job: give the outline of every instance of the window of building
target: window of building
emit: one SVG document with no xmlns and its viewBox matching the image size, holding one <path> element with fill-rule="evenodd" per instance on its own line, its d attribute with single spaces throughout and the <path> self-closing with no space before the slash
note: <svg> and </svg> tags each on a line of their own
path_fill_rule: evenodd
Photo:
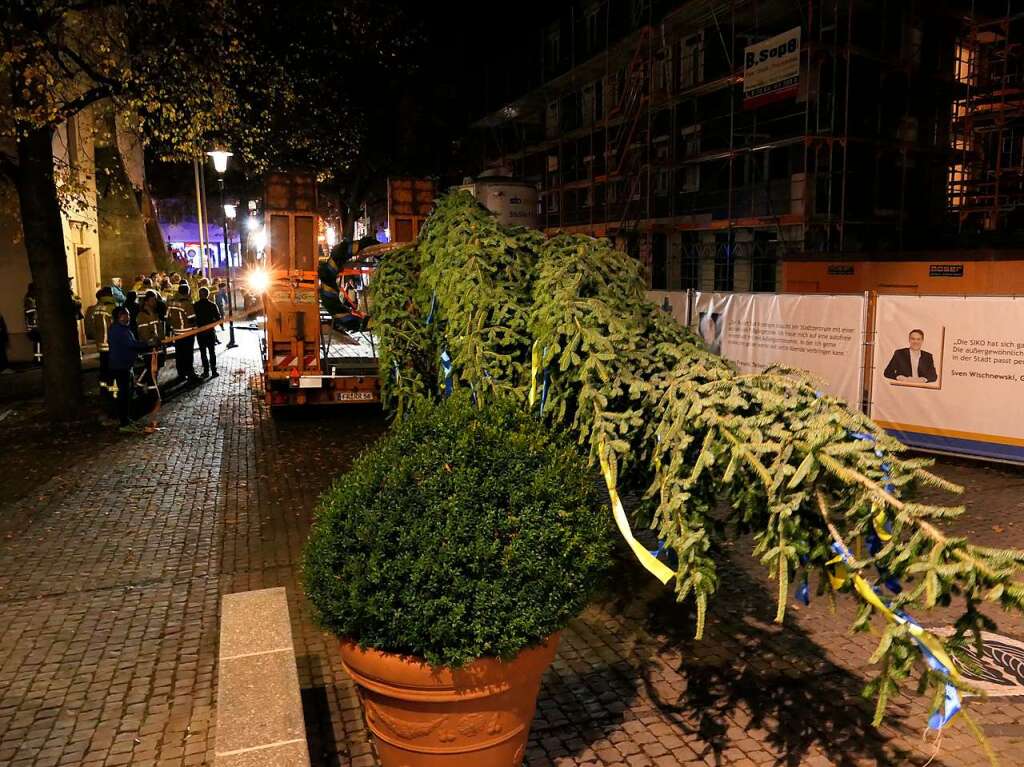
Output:
<svg viewBox="0 0 1024 767">
<path fill-rule="evenodd" d="M 955 76 L 958 82 L 966 84 L 973 84 L 972 81 L 972 48 L 963 44 L 957 44 L 955 54 Z"/>
<path fill-rule="evenodd" d="M 584 125 L 588 125 L 592 124 L 597 114 L 595 110 L 595 87 L 593 83 L 583 87 L 582 94 L 582 120 Z"/>
<path fill-rule="evenodd" d="M 701 125 L 691 125 L 681 129 L 680 132 L 682 136 L 682 149 L 684 157 L 692 157 L 698 155 L 701 150 Z"/>
<path fill-rule="evenodd" d="M 638 175 L 629 180 L 630 195 L 630 199 L 635 201 L 641 199 L 641 179 Z"/>
<path fill-rule="evenodd" d="M 637 26 L 648 23 L 651 9 L 651 0 L 632 0 L 632 20 L 634 25 Z"/>
<path fill-rule="evenodd" d="M 656 172 L 655 179 L 655 196 L 666 196 L 669 194 L 670 182 L 670 171 L 667 169 L 660 169 Z"/>
<path fill-rule="evenodd" d="M 735 261 L 735 243 L 731 233 L 716 235 L 714 262 L 714 277 L 713 290 L 718 291 L 732 291 L 734 287 Z"/>
<path fill-rule="evenodd" d="M 696 164 L 687 165 L 682 168 L 680 183 L 680 191 L 686 193 L 698 192 L 700 188 L 700 166 Z"/>
<path fill-rule="evenodd" d="M 569 94 L 563 98 L 560 108 L 560 112 L 562 129 L 566 131 L 574 130 L 582 126 L 582 100 L 580 92 L 574 92 Z"/>
<path fill-rule="evenodd" d="M 771 232 L 755 232 L 753 249 L 751 257 L 752 263 L 751 290 L 757 292 L 774 292 L 776 288 L 777 256 L 777 248 Z"/>
<path fill-rule="evenodd" d="M 603 87 L 602 89 L 603 93 L 602 99 L 604 108 L 603 114 L 608 114 L 617 102 L 616 98 L 617 84 L 617 73 L 612 73 L 602 79 Z"/>
<path fill-rule="evenodd" d="M 654 90 L 662 92 L 671 92 L 673 84 L 673 74 L 674 68 L 673 49 L 670 45 L 660 49 L 656 56 L 654 71 Z"/>
<path fill-rule="evenodd" d="M 699 246 L 696 233 L 683 233 L 681 240 L 682 253 L 680 281 L 679 290 L 700 290 L 699 275 Z"/>
<path fill-rule="evenodd" d="M 948 203 L 950 208 L 957 209 L 964 205 L 966 181 L 966 175 L 963 163 L 956 163 L 950 166 L 948 173 Z"/>
<path fill-rule="evenodd" d="M 668 246 L 666 233 L 655 232 L 651 236 L 651 290 L 664 290 L 668 288 Z"/>
<path fill-rule="evenodd" d="M 680 89 L 692 88 L 704 80 L 704 34 L 700 32 L 684 39 L 680 47 L 680 80 L 679 85 Z"/>
<path fill-rule="evenodd" d="M 603 31 L 601 23 L 601 3 L 594 3 L 584 11 L 584 18 L 587 50 L 593 53 L 602 48 L 603 35 Z"/>
<path fill-rule="evenodd" d="M 559 133 L 559 104 L 557 100 L 548 103 L 546 113 L 546 134 L 548 138 L 556 137 Z"/>
<path fill-rule="evenodd" d="M 561 59 L 560 50 L 560 29 L 556 26 L 548 30 L 545 37 L 545 64 L 549 72 L 558 68 Z"/>
</svg>

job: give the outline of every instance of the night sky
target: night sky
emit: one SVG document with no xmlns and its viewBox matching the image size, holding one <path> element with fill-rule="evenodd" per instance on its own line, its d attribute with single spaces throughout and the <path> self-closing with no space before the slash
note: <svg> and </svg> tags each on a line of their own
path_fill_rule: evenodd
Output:
<svg viewBox="0 0 1024 767">
<path fill-rule="evenodd" d="M 401 174 L 438 177 L 443 184 L 460 181 L 463 175 L 480 170 L 466 155 L 464 142 L 469 124 L 521 94 L 538 80 L 541 31 L 546 23 L 557 18 L 561 9 L 571 4 L 566 0 L 526 0 L 504 5 L 476 2 L 425 3 L 418 0 L 397 0 L 409 28 L 416 30 L 421 41 L 412 57 L 413 71 L 394 82 L 365 81 L 358 86 L 374 94 L 367 101 L 367 120 L 377 140 L 384 143 L 393 154 L 395 166 Z M 165 163 L 149 162 L 149 181 L 156 197 L 191 195 L 192 176 L 188 163 Z M 236 162 L 228 176 L 228 187 L 249 187 L 249 194 L 258 190 L 261 180 Z"/>
</svg>

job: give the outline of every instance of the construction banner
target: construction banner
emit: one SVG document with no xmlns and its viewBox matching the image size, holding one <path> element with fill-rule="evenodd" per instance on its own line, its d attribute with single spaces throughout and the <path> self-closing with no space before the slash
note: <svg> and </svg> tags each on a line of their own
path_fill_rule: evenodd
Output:
<svg viewBox="0 0 1024 767">
<path fill-rule="evenodd" d="M 823 390 L 844 400 L 854 410 L 860 409 L 864 393 L 864 344 L 866 331 L 867 295 L 824 295 L 713 293 L 695 292 L 691 323 L 710 349 L 734 363 L 741 372 L 761 372 L 774 364 L 806 371 L 819 381 Z"/>
<path fill-rule="evenodd" d="M 796 27 L 783 33 L 746 47 L 744 52 L 743 101 L 744 109 L 755 108 L 766 103 L 796 96 L 798 88 L 800 72 L 801 28 Z"/>
<path fill-rule="evenodd" d="M 1024 300 L 1011 297 L 904 296 L 879 295 L 875 315 L 875 341 L 870 416 L 907 445 L 927 449 L 1024 463 L 1024 414 L 1019 406 L 1024 393 Z"/>
<path fill-rule="evenodd" d="M 648 290 L 646 299 L 662 310 L 672 315 L 675 320 L 684 326 L 690 324 L 689 310 L 690 306 L 690 291 Z"/>
</svg>

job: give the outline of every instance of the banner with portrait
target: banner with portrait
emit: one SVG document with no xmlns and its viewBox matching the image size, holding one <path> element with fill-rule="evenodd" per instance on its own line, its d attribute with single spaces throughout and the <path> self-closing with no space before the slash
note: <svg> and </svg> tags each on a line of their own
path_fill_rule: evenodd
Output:
<svg viewBox="0 0 1024 767">
<path fill-rule="evenodd" d="M 1024 461 L 1024 414 L 1020 405 L 1024 392 L 1024 300 L 1011 297 L 906 296 L 879 295 L 875 313 L 875 339 L 870 416 L 906 444 L 921 448 L 1019 462 Z"/>
<path fill-rule="evenodd" d="M 714 293 L 695 292 L 691 323 L 710 349 L 733 362 L 741 372 L 760 372 L 773 365 L 781 365 L 806 371 L 819 380 L 824 390 L 846 401 L 852 409 L 859 410 L 864 396 L 864 344 L 866 329 L 867 300 L 865 295 L 826 295 Z"/>
</svg>

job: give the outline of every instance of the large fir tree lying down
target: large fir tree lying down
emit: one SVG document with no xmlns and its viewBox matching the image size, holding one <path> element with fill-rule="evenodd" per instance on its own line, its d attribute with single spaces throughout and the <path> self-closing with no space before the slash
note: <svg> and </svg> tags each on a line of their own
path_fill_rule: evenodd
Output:
<svg viewBox="0 0 1024 767">
<path fill-rule="evenodd" d="M 1024 590 L 1014 578 L 1024 563 L 1024 552 L 983 547 L 946 535 L 935 522 L 961 514 L 963 508 L 920 505 L 905 498 L 916 481 L 958 492 L 962 490 L 926 471 L 927 461 L 904 458 L 904 448 L 864 416 L 820 390 L 799 371 L 775 369 L 759 374 L 740 374 L 666 314 L 647 301 L 638 264 L 605 241 L 572 234 L 547 238 L 536 230 L 504 228 L 464 191 L 443 198 L 415 244 L 389 254 L 374 278 L 373 297 L 386 405 L 399 416 L 413 398 L 443 396 L 445 390 L 470 389 L 481 407 L 498 397 L 511 397 L 555 427 L 571 431 L 610 483 L 647 490 L 635 523 L 649 525 L 679 560 L 673 571 L 640 552 L 652 572 L 673 580 L 679 601 L 691 597 L 697 606 L 697 636 L 702 635 L 707 605 L 718 583 L 714 551 L 727 537 L 753 533 L 755 555 L 778 582 L 778 622 L 783 619 L 791 586 L 801 587 L 810 571 L 819 571 L 822 590 L 836 589 L 861 602 L 854 629 L 866 630 L 875 612 L 886 618 L 879 645 L 871 659 L 880 669 L 868 688 L 877 698 L 876 722 L 899 684 L 919 668 L 922 690 L 934 695 L 932 727 L 941 727 L 959 706 L 955 687 L 964 685 L 949 655 L 991 625 L 977 608 L 985 601 L 1021 610 Z M 943 642 L 923 631 L 909 616 L 955 597 L 964 604 L 957 635 Z"/>
</svg>

